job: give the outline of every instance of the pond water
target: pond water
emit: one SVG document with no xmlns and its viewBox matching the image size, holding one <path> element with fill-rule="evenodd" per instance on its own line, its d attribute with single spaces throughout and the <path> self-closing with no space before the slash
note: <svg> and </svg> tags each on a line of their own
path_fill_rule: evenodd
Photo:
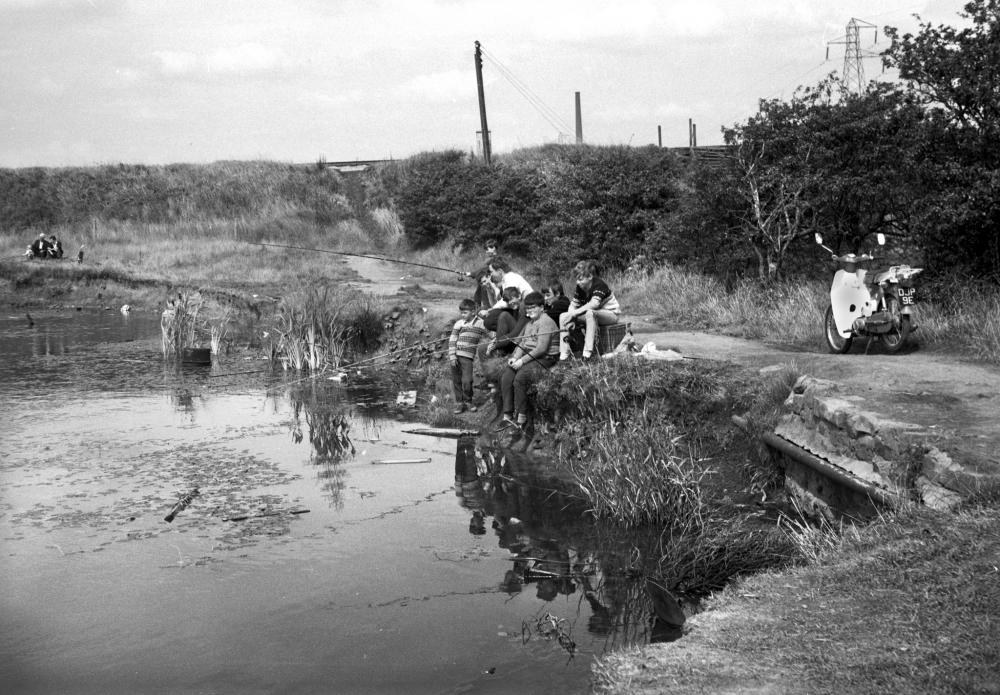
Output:
<svg viewBox="0 0 1000 695">
<path fill-rule="evenodd" d="M 543 462 L 469 438 L 445 439 L 404 432 L 420 426 L 394 405 L 396 395 L 260 372 L 267 364 L 223 357 L 210 367 L 181 368 L 165 363 L 160 354 L 158 316 L 71 311 L 0 317 L 0 536 L 4 558 L 0 568 L 0 679 L 5 693 L 505 692 L 585 692 L 593 658 L 609 648 L 677 635 L 652 622 L 642 579 L 621 571 L 629 558 L 616 535 L 586 522 L 579 500 L 554 492 L 550 470 Z M 191 498 L 170 523 L 164 519 L 185 494 Z"/>
</svg>

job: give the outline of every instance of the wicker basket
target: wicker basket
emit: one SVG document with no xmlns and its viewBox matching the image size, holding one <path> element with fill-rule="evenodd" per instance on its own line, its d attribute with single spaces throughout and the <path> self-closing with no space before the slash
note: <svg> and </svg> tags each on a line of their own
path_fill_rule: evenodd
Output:
<svg viewBox="0 0 1000 695">
<path fill-rule="evenodd" d="M 617 324 L 599 327 L 596 349 L 599 355 L 612 352 L 624 338 L 631 325 L 628 323 L 617 323 Z"/>
</svg>

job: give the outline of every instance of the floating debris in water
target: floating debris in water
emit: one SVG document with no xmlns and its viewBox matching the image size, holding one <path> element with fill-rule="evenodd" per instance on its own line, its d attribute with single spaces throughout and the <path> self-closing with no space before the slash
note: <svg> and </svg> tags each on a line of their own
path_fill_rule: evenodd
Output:
<svg viewBox="0 0 1000 695">
<path fill-rule="evenodd" d="M 168 515 L 164 517 L 164 520 L 169 523 L 173 521 L 177 514 L 186 508 L 199 493 L 199 490 L 196 486 L 192 491 L 181 497 L 173 507 Z"/>
<path fill-rule="evenodd" d="M 310 512 L 310 509 L 296 509 L 292 510 L 272 510 L 259 513 L 239 516 L 229 517 L 223 520 L 231 522 L 240 521 L 255 518 L 260 518 L 285 514 L 298 515 Z"/>
</svg>

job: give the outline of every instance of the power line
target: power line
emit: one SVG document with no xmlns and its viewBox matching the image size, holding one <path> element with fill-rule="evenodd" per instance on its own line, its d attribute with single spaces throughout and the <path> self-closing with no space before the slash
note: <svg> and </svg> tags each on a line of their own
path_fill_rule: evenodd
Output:
<svg viewBox="0 0 1000 695">
<path fill-rule="evenodd" d="M 480 47 L 482 53 L 505 79 L 536 109 L 543 118 L 558 131 L 560 136 L 568 136 L 572 129 L 558 114 L 555 110 L 550 107 L 508 68 L 484 48 Z"/>
</svg>

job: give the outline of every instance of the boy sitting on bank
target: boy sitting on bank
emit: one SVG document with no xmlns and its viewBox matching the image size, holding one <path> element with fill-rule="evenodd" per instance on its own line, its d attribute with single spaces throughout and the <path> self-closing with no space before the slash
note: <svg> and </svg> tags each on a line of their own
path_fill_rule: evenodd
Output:
<svg viewBox="0 0 1000 695">
<path fill-rule="evenodd" d="M 488 334 L 482 319 L 476 315 L 476 303 L 467 297 L 460 302 L 459 309 L 461 318 L 455 322 L 449 340 L 448 354 L 451 367 L 454 396 L 456 406 L 453 412 L 457 414 L 463 412 L 467 407 L 474 412 L 478 408 L 473 402 L 474 373 L 473 369 L 475 356 L 481 342 L 485 340 Z"/>
<path fill-rule="evenodd" d="M 598 327 L 617 324 L 620 306 L 611 289 L 605 281 L 597 276 L 597 266 L 593 260 L 581 260 L 574 268 L 576 283 L 574 294 L 567 311 L 561 315 L 559 320 L 560 338 L 560 360 L 565 360 L 569 358 L 571 350 L 568 338 L 570 324 L 582 316 L 585 322 L 585 340 L 582 357 L 585 361 L 593 357 Z"/>
<path fill-rule="evenodd" d="M 530 388 L 556 363 L 558 352 L 557 340 L 558 330 L 554 322 L 543 312 L 544 300 L 539 292 L 531 292 L 523 300 L 528 321 L 516 341 L 516 345 L 500 378 L 502 401 L 502 419 L 496 428 L 497 432 L 512 427 L 521 429 L 527 424 L 529 407 L 528 396 Z"/>
</svg>

